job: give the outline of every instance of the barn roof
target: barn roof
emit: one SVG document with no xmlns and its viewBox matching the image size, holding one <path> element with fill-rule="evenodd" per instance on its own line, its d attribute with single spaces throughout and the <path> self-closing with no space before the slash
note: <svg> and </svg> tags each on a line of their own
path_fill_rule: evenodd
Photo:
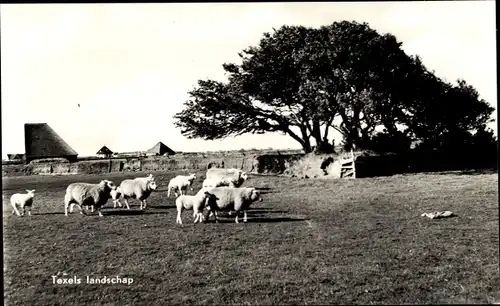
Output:
<svg viewBox="0 0 500 306">
<path fill-rule="evenodd" d="M 113 153 L 108 147 L 104 145 L 96 154 L 113 154 Z"/>
<path fill-rule="evenodd" d="M 160 141 L 153 147 L 147 151 L 145 152 L 148 153 L 153 153 L 157 154 L 162 155 L 166 153 L 173 154 L 175 154 L 175 152 Z"/>
<path fill-rule="evenodd" d="M 24 125 L 25 133 L 25 153 L 27 159 L 40 158 L 65 157 L 75 157 L 79 154 L 74 150 L 46 123 L 27 123 Z"/>
</svg>

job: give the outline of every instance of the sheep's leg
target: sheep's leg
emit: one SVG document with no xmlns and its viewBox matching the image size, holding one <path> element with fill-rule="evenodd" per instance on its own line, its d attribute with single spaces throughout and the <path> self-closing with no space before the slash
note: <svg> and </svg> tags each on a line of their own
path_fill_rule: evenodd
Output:
<svg viewBox="0 0 500 306">
<path fill-rule="evenodd" d="M 31 216 L 32 208 L 30 205 L 28 208 L 28 215 Z"/>
<path fill-rule="evenodd" d="M 12 212 L 14 213 L 18 216 L 20 216 L 21 215 L 19 211 L 16 206 L 17 205 L 12 205 L 14 211 Z"/>
<path fill-rule="evenodd" d="M 235 222 L 235 223 L 239 223 L 239 215 L 238 211 L 234 212 L 236 213 Z"/>
<path fill-rule="evenodd" d="M 129 203 L 128 205 L 128 200 L 125 198 L 124 197 L 125 204 L 128 210 L 129 209 L 130 211 Z"/>
<path fill-rule="evenodd" d="M 147 202 L 146 199 L 143 200 L 144 204 L 144 208 L 145 210 L 147 206 Z"/>
<path fill-rule="evenodd" d="M 117 203 L 118 205 L 121 209 L 122 205 L 119 200 L 120 199 L 117 199 L 113 201 L 114 205 L 114 209 L 115 207 L 116 209 Z"/>
<path fill-rule="evenodd" d="M 90 209 L 93 214 L 94 210 L 94 206 L 92 206 L 94 205 L 90 206 Z"/>
<path fill-rule="evenodd" d="M 243 212 L 244 214 L 243 222 L 246 223 L 247 221 L 247 211 L 246 210 Z"/>
<path fill-rule="evenodd" d="M 230 210 L 229 209 L 228 215 L 231 216 L 232 216 L 232 212 L 234 211 Z"/>
<path fill-rule="evenodd" d="M 176 223 L 183 225 L 182 224 L 181 216 L 182 210 L 182 208 L 181 208 L 177 210 L 177 214 Z"/>
<path fill-rule="evenodd" d="M 101 212 L 101 207 L 97 207 L 99 208 L 96 208 L 96 210 L 98 213 L 99 217 L 103 217 L 103 216 Z"/>
</svg>

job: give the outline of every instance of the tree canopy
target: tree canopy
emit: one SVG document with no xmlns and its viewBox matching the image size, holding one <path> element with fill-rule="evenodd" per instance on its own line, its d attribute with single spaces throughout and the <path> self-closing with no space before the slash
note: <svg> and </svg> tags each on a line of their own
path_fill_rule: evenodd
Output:
<svg viewBox="0 0 500 306">
<path fill-rule="evenodd" d="M 210 80 L 199 80 L 197 86 L 189 92 L 189 98 L 184 104 L 185 108 L 174 116 L 174 122 L 188 138 L 218 139 L 249 133 L 279 132 L 290 136 L 300 144 L 306 153 L 312 151 L 314 145 L 320 151 L 332 151 L 333 147 L 330 132 L 334 129 L 342 134 L 345 148 L 371 149 L 377 139 L 400 139 L 396 142 L 408 147 L 411 138 L 435 143 L 443 134 L 483 130 L 490 119 L 493 108 L 479 98 L 478 92 L 463 80 L 459 80 L 456 86 L 444 82 L 426 68 L 419 57 L 408 56 L 402 49 L 402 44 L 391 34 L 380 34 L 365 23 L 342 21 L 318 28 L 299 26 L 283 26 L 272 33 L 265 33 L 257 46 L 250 46 L 239 53 L 241 64 L 223 63 L 223 68 L 229 79 L 225 82 Z M 376 127 L 384 127 L 382 138 Z"/>
</svg>

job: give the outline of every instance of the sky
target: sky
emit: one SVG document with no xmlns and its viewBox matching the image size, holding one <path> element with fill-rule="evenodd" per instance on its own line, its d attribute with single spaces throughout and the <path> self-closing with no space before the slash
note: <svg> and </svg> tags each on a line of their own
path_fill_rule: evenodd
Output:
<svg viewBox="0 0 500 306">
<path fill-rule="evenodd" d="M 300 148 L 299 144 L 289 136 L 277 134 L 245 135 L 213 141 L 185 138 L 173 123 L 173 116 L 183 109 L 183 104 L 199 79 L 225 80 L 222 64 L 226 62 L 239 63 L 238 52 L 259 42 L 263 34 L 283 25 L 300 25 L 318 27 L 342 20 L 366 22 L 381 34 L 392 33 L 403 43 L 402 47 L 408 55 L 419 54 L 428 68 L 450 83 L 461 77 L 478 90 L 482 98 L 497 108 L 495 1 L 413 1 L 409 2 L 257 3 L 70 4 L 4 4 L 0 5 L 1 55 L 2 159 L 9 153 L 24 153 L 24 123 L 47 123 L 81 156 L 93 155 L 104 145 L 116 152 L 148 150 L 160 140 L 174 150 L 183 152 L 261 148 Z M 497 122 L 489 124 L 496 132 Z"/>
</svg>

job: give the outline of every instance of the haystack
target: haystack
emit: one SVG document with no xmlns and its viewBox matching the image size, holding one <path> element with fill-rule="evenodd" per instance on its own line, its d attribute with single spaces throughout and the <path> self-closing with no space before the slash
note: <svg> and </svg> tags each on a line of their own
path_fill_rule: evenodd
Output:
<svg viewBox="0 0 500 306">
<path fill-rule="evenodd" d="M 153 147 L 147 151 L 146 150 L 146 155 L 150 156 L 165 155 L 173 155 L 176 153 L 175 152 L 160 141 Z"/>
<path fill-rule="evenodd" d="M 78 153 L 74 150 L 46 123 L 27 123 L 24 125 L 25 131 L 25 149 L 26 163 L 36 159 L 55 158 L 64 158 L 70 161 L 76 161 Z"/>
</svg>

